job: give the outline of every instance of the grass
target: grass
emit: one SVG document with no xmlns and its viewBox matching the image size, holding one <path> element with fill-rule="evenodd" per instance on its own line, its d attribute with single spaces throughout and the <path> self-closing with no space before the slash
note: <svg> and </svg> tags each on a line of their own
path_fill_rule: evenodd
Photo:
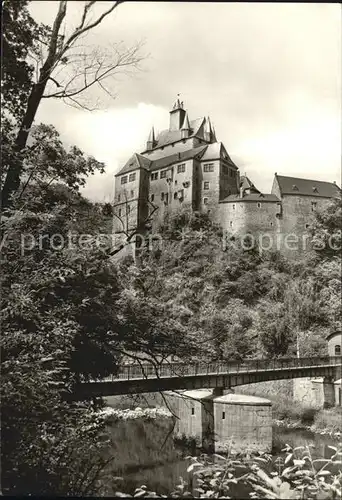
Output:
<svg viewBox="0 0 342 500">
<path fill-rule="evenodd" d="M 314 424 L 317 429 L 322 429 L 330 431 L 337 432 L 337 431 L 342 432 L 342 407 L 335 407 L 330 409 L 322 409 L 315 415 Z"/>
<path fill-rule="evenodd" d="M 275 398 L 272 401 L 272 415 L 274 419 L 278 420 L 293 421 L 302 423 L 304 425 L 310 425 L 314 423 L 315 416 L 319 412 L 319 408 L 305 406 L 298 402 L 287 400 Z"/>
</svg>

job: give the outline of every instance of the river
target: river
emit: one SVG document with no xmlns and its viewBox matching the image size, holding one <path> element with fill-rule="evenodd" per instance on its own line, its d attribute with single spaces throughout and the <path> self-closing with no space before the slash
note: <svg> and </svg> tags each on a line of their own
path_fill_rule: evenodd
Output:
<svg viewBox="0 0 342 500">
<path fill-rule="evenodd" d="M 187 480 L 187 468 L 190 462 L 184 458 L 180 458 L 179 460 L 140 470 L 133 473 L 123 474 L 124 480 L 121 490 L 122 491 L 132 494 L 137 486 L 146 485 L 148 490 L 157 492 L 159 494 L 170 494 L 178 483 L 180 476 Z M 275 459 L 280 453 L 282 448 L 287 444 L 293 447 L 300 446 L 311 444 L 315 446 L 310 450 L 314 458 L 330 458 L 334 452 L 328 447 L 336 445 L 336 439 L 327 435 L 323 435 L 300 429 L 288 429 L 284 427 L 273 426 L 273 455 Z M 246 498 L 242 494 L 240 498 Z"/>
</svg>

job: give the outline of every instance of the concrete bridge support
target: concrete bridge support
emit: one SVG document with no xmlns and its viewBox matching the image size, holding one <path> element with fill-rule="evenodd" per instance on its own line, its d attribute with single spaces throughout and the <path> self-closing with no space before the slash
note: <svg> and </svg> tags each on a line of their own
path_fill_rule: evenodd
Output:
<svg viewBox="0 0 342 500">
<path fill-rule="evenodd" d="M 340 403 L 336 397 L 337 392 L 336 387 L 335 378 L 330 376 L 314 378 L 301 378 L 293 380 L 293 399 L 301 403 L 306 406 L 321 408 L 328 408 Z"/>
<path fill-rule="evenodd" d="M 225 451 L 229 448 L 237 451 L 246 449 L 270 452 L 272 445 L 272 415 L 271 402 L 266 399 L 251 396 L 234 394 L 230 389 L 228 394 L 223 395 L 223 389 L 217 388 L 211 390 L 205 389 L 175 393 L 164 393 L 179 419 L 176 424 L 175 433 L 181 436 L 192 437 L 196 439 L 197 445 L 210 452 L 219 451 Z"/>
<path fill-rule="evenodd" d="M 323 408 L 328 408 L 334 406 L 335 406 L 335 388 L 334 379 L 331 377 L 324 377 L 323 382 Z"/>
</svg>

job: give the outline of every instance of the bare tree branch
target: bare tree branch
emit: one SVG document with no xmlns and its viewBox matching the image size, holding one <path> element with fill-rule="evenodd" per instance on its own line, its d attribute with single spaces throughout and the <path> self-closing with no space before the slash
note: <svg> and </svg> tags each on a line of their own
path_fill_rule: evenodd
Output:
<svg viewBox="0 0 342 500">
<path fill-rule="evenodd" d="M 123 0 L 117 0 L 108 10 L 103 13 L 93 22 L 85 26 L 84 25 L 89 11 L 92 5 L 96 3 L 95 1 L 91 1 L 86 4 L 79 27 L 75 29 L 75 30 L 69 37 L 62 48 L 57 56 L 59 58 L 61 58 L 71 46 L 75 40 L 79 38 L 83 34 L 87 32 L 95 27 L 101 23 L 105 17 L 106 17 L 117 8 L 119 4 L 123 3 Z"/>
</svg>

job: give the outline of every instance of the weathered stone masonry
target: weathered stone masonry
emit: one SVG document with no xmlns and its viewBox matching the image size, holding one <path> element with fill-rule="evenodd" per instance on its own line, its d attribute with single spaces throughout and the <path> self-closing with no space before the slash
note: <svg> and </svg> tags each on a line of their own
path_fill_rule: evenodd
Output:
<svg viewBox="0 0 342 500">
<path fill-rule="evenodd" d="M 153 127 L 148 138 L 145 149 L 141 154 L 135 153 L 116 175 L 114 205 L 114 230 L 118 235 L 133 231 L 136 227 L 142 235 L 152 212 L 152 227 L 156 230 L 166 213 L 184 207 L 203 212 L 209 212 L 212 217 L 229 234 L 241 237 L 250 234 L 255 236 L 256 242 L 262 240 L 262 248 L 278 250 L 290 257 L 296 257 L 303 252 L 310 249 L 308 231 L 315 211 L 324 208 L 334 198 L 341 196 L 341 189 L 334 183 L 275 175 L 271 193 L 261 193 L 247 176 L 240 176 L 238 168 L 229 156 L 223 144 L 217 141 L 215 131 L 208 117 L 190 120 L 182 102 L 177 99 L 170 113 L 170 122 L 169 129 L 163 131 L 156 137 Z"/>
</svg>

